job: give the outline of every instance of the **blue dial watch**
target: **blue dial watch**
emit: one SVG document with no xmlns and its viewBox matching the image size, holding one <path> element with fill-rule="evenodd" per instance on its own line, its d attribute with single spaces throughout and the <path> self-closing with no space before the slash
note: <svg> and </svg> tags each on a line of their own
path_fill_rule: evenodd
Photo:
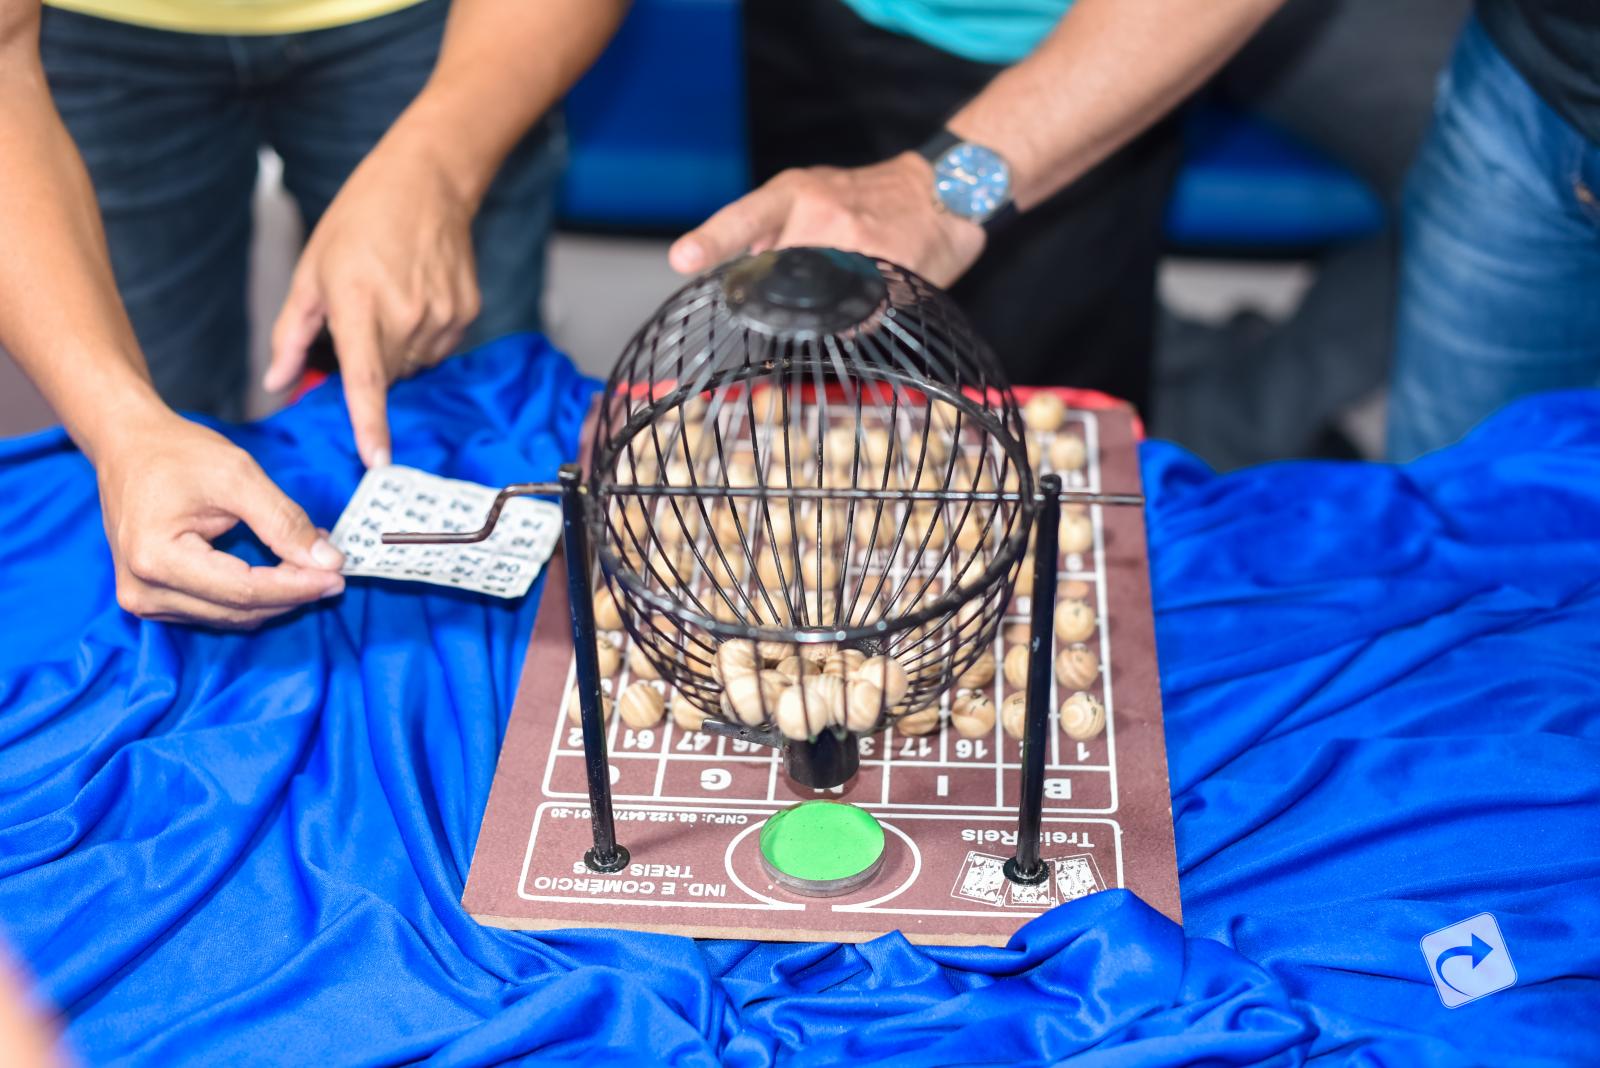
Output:
<svg viewBox="0 0 1600 1068">
<path fill-rule="evenodd" d="M 1004 158 L 988 147 L 963 140 L 947 130 L 942 130 L 918 150 L 934 169 L 934 194 L 936 202 L 952 214 L 977 223 L 991 231 L 1017 214 L 1011 198 L 1011 171 Z"/>
</svg>

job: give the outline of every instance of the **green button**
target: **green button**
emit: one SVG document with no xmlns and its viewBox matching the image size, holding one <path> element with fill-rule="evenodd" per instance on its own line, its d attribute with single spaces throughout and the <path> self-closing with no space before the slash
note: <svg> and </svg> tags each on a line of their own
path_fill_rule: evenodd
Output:
<svg viewBox="0 0 1600 1068">
<path fill-rule="evenodd" d="M 823 894 L 845 893 L 874 876 L 884 856 L 885 836 L 882 826 L 871 814 L 853 804 L 821 799 L 803 802 L 769 817 L 760 834 L 760 849 L 769 871 L 780 884 L 802 893 Z"/>
</svg>

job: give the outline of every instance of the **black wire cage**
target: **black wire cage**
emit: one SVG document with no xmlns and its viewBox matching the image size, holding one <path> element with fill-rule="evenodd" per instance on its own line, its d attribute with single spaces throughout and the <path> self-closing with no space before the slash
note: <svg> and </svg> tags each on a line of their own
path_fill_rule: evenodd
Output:
<svg viewBox="0 0 1600 1068">
<path fill-rule="evenodd" d="M 508 486 L 481 531 L 466 535 L 389 534 L 391 542 L 472 541 L 489 535 L 505 498 L 560 491 L 574 626 L 575 663 L 595 832 L 589 867 L 610 872 L 628 863 L 612 824 L 595 620 L 595 599 L 606 599 L 649 670 L 704 716 L 703 728 L 779 747 L 791 777 L 815 789 L 840 785 L 856 773 L 860 736 L 937 712 L 952 683 L 984 668 L 1031 540 L 1038 559 L 1054 560 L 1062 490 L 1056 475 L 1034 480 L 1017 402 L 993 354 L 943 292 L 904 268 L 853 253 L 804 247 L 745 256 L 697 278 L 670 297 L 627 345 L 601 393 L 586 480 L 575 464 L 562 469 L 560 484 Z M 1033 568 L 1033 631 L 1018 850 L 1007 874 L 1036 882 L 1046 874 L 1037 854 L 1050 666 L 1050 613 L 1055 597 L 1055 568 Z M 590 541 L 603 585 L 590 586 Z M 1105 503 L 1136 502 L 1099 494 Z"/>
<path fill-rule="evenodd" d="M 990 649 L 1026 546 L 1034 503 L 1020 414 L 993 357 L 946 296 L 923 280 L 888 263 L 825 249 L 768 252 L 713 271 L 679 290 L 632 340 L 609 378 L 599 412 L 590 463 L 591 526 L 603 574 L 634 645 L 676 692 L 725 724 L 787 745 L 791 773 L 811 785 L 834 785 L 854 771 L 852 738 L 928 709 Z M 841 765 L 827 772 L 808 749 L 828 732 L 838 736 Z"/>
</svg>

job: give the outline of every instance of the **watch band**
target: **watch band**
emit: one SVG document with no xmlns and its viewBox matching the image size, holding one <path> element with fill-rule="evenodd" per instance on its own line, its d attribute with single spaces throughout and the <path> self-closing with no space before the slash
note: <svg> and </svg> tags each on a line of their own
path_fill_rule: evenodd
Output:
<svg viewBox="0 0 1600 1068">
<path fill-rule="evenodd" d="M 1000 207 L 980 224 L 988 234 L 992 235 L 999 231 L 1008 227 L 1020 217 L 1020 212 L 1016 207 L 1014 201 L 1008 198 Z"/>
<path fill-rule="evenodd" d="M 963 143 L 963 139 L 953 133 L 946 128 L 942 128 L 915 150 L 931 165 L 944 156 L 952 148 L 959 144 Z"/>
<path fill-rule="evenodd" d="M 942 128 L 915 150 L 932 166 L 956 146 L 965 143 L 965 139 L 946 128 Z M 1021 215 L 1010 197 L 990 215 L 979 223 L 990 235 L 1008 226 Z"/>
</svg>

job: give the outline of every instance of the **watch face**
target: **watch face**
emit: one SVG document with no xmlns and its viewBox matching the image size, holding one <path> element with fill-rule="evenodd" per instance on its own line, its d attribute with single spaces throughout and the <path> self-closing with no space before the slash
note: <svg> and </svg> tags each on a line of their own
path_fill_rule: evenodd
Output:
<svg viewBox="0 0 1600 1068">
<path fill-rule="evenodd" d="M 986 220 L 1008 201 L 1010 189 L 1010 174 L 1008 165 L 998 154 L 982 146 L 970 143 L 962 143 L 952 148 L 934 164 L 936 196 L 951 213 L 979 222 Z"/>
</svg>

